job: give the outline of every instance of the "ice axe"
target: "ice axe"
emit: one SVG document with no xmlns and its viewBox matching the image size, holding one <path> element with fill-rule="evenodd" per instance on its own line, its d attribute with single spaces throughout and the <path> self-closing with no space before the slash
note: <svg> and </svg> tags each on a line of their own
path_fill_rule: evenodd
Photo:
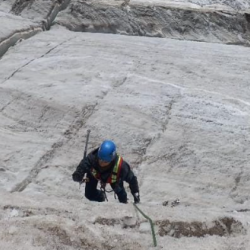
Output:
<svg viewBox="0 0 250 250">
<path fill-rule="evenodd" d="M 84 160 L 86 158 L 87 154 L 87 149 L 88 145 L 89 137 L 91 130 L 89 129 L 88 128 L 87 133 L 86 140 L 84 154 Z"/>
<path fill-rule="evenodd" d="M 86 140 L 84 152 L 83 159 L 85 160 L 87 156 L 87 150 L 89 138 L 91 130 L 89 128 L 87 131 Z M 87 182 L 90 180 L 86 177 L 87 175 L 87 174 L 86 172 L 82 180 L 79 184 L 79 189 L 81 185 L 81 184 L 85 182 Z"/>
</svg>

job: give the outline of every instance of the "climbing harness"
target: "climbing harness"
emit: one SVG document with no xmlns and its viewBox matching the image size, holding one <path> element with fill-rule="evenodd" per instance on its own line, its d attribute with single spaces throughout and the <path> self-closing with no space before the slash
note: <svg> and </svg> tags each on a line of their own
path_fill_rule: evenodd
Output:
<svg viewBox="0 0 250 250">
<path fill-rule="evenodd" d="M 115 194 L 114 190 L 106 190 L 106 183 L 102 182 L 101 181 L 101 185 L 100 189 L 103 193 L 106 201 L 108 201 L 107 194 L 105 193 L 110 193 L 114 192 L 114 197 L 116 200 L 116 192 Z"/>
<path fill-rule="evenodd" d="M 107 183 L 116 183 L 119 179 L 121 170 L 122 162 L 123 164 L 123 159 L 122 157 L 118 155 L 117 159 L 115 163 L 115 165 L 111 174 L 106 182 Z M 98 180 L 101 180 L 101 176 L 100 173 L 99 173 L 92 167 L 90 171 L 93 176 Z"/>
<path fill-rule="evenodd" d="M 114 166 L 113 170 L 108 179 L 105 183 L 103 181 L 102 183 L 100 173 L 98 173 L 93 167 L 90 171 L 94 178 L 95 178 L 98 180 L 100 180 L 101 182 L 101 186 L 100 189 L 102 192 L 104 196 L 106 201 L 108 201 L 107 194 L 105 193 L 109 193 L 113 192 L 115 190 L 109 190 L 111 191 L 106 190 L 106 185 L 107 183 L 111 184 L 118 183 L 119 177 L 120 179 L 120 174 L 123 161 L 123 159 L 122 157 L 118 155 L 117 159 Z M 116 193 L 114 192 L 114 197 L 116 200 Z"/>
</svg>

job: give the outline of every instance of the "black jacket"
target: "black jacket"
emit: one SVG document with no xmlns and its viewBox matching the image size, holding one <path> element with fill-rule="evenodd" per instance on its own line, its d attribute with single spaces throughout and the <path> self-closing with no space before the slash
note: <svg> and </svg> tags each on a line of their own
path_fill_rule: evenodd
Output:
<svg viewBox="0 0 250 250">
<path fill-rule="evenodd" d="M 102 170 L 98 163 L 98 156 L 97 156 L 99 147 L 90 153 L 89 153 L 87 157 L 81 161 L 76 170 L 73 174 L 73 180 L 74 178 L 74 174 L 78 176 L 80 180 L 82 179 L 85 173 L 89 173 L 90 175 L 90 171 L 92 167 L 99 173 L 100 173 L 100 177 L 102 182 L 106 183 L 108 179 L 112 173 L 116 161 L 118 156 L 111 162 L 109 166 L 110 166 L 107 170 L 103 171 Z M 137 178 L 132 171 L 129 165 L 126 161 L 123 160 L 121 168 L 120 177 L 121 178 L 117 181 L 120 182 L 126 181 L 129 185 L 132 194 L 139 193 L 139 190 Z"/>
</svg>

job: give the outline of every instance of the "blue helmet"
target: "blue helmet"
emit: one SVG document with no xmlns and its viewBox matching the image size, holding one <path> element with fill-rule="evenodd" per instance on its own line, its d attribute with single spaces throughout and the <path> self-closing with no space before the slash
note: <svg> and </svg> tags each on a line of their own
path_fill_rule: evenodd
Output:
<svg viewBox="0 0 250 250">
<path fill-rule="evenodd" d="M 116 146 L 113 141 L 107 140 L 105 140 L 101 145 L 99 148 L 98 153 L 98 158 L 103 161 L 107 162 L 111 162 L 116 156 Z"/>
</svg>

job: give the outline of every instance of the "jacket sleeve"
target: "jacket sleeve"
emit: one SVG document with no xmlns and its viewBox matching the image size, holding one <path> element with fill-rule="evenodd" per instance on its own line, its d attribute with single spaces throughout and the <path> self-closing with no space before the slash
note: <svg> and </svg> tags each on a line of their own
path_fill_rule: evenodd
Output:
<svg viewBox="0 0 250 250">
<path fill-rule="evenodd" d="M 121 171 L 121 176 L 122 181 L 126 181 L 128 183 L 132 194 L 139 193 L 139 187 L 138 183 L 137 178 L 134 174 L 129 165 L 127 162 L 123 161 L 123 163 Z"/>
<path fill-rule="evenodd" d="M 73 180 L 75 175 L 76 177 L 77 175 L 76 179 L 78 179 L 82 180 L 82 179 L 84 176 L 84 174 L 89 172 L 91 168 L 91 155 L 89 154 L 86 158 L 81 160 L 81 162 L 80 162 L 72 176 L 73 176 Z"/>
</svg>

